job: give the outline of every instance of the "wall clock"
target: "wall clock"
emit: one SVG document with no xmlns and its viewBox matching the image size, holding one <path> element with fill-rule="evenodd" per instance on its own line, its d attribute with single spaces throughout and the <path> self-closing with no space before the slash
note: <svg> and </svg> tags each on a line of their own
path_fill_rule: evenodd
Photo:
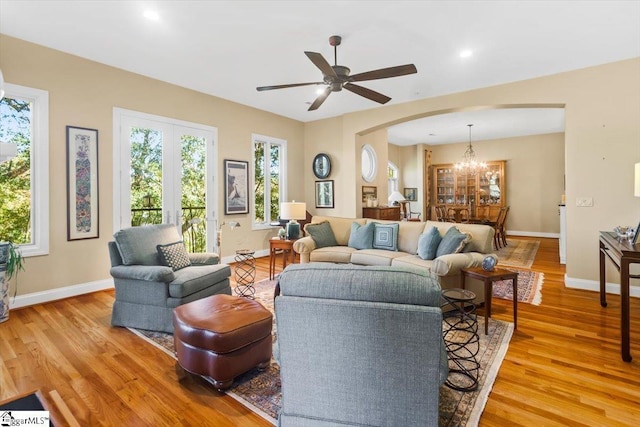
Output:
<svg viewBox="0 0 640 427">
<path fill-rule="evenodd" d="M 320 153 L 315 156 L 313 163 L 313 171 L 315 176 L 319 179 L 325 179 L 330 176 L 331 168 L 331 163 L 330 159 L 328 155 L 324 153 Z"/>
</svg>

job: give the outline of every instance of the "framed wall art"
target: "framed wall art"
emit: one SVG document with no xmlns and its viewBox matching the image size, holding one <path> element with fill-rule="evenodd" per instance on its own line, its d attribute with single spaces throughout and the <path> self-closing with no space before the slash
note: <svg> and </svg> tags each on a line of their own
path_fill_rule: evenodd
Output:
<svg viewBox="0 0 640 427">
<path fill-rule="evenodd" d="M 67 241 L 75 240 L 97 238 L 99 237 L 99 200 L 98 177 L 98 130 L 71 126 L 66 126 L 67 176 Z"/>
<path fill-rule="evenodd" d="M 316 185 L 316 208 L 334 208 L 334 180 L 326 180 L 324 181 L 315 181 Z"/>
<path fill-rule="evenodd" d="M 377 200 L 377 187 L 375 186 L 362 186 L 362 203 L 366 203 L 367 199 Z"/>
<path fill-rule="evenodd" d="M 248 161 L 224 160 L 225 178 L 225 215 L 238 214 L 244 214 L 249 213 L 248 194 Z"/>
<path fill-rule="evenodd" d="M 406 197 L 404 198 L 410 201 L 417 201 L 417 188 L 404 188 L 404 192 L 403 196 Z"/>
</svg>

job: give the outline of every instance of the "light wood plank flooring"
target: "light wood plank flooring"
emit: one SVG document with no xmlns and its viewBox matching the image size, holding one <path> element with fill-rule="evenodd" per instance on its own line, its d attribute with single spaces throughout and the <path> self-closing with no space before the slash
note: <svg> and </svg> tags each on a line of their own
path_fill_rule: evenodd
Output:
<svg viewBox="0 0 640 427">
<path fill-rule="evenodd" d="M 81 426 L 209 425 L 214 426 L 266 426 L 271 425 L 231 398 L 215 391 L 204 381 L 190 377 L 179 379 L 173 359 L 136 337 L 129 330 L 110 327 L 110 314 L 114 291 L 104 291 L 12 311 L 9 321 L 0 325 L 0 400 L 38 388 L 46 396 L 60 397 Z M 600 308 L 597 293 L 563 288 L 564 267 L 558 263 L 558 244 L 556 239 L 539 239 L 541 245 L 532 269 L 545 273 L 542 305 L 518 304 L 518 325 L 481 419 L 480 426 L 637 426 L 640 419 L 640 300 L 632 298 L 631 349 L 634 360 L 628 364 L 620 359 L 619 330 L 620 298 L 610 295 L 608 308 Z M 511 302 L 494 299 L 493 317 L 508 321 L 512 319 Z M 256 281 L 268 277 L 268 257 L 258 260 Z"/>
</svg>

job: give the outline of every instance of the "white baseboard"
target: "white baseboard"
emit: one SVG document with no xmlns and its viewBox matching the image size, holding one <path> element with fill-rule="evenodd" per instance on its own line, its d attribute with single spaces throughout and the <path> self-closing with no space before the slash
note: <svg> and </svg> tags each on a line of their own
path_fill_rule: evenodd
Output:
<svg viewBox="0 0 640 427">
<path fill-rule="evenodd" d="M 567 288 L 586 290 L 590 291 L 599 292 L 600 288 L 599 285 L 599 281 L 588 280 L 568 277 L 565 273 L 564 281 Z M 609 294 L 613 294 L 620 295 L 620 284 L 614 283 L 606 283 L 606 292 Z M 636 297 L 640 297 L 640 287 L 636 286 L 630 286 L 630 296 Z"/>
<path fill-rule="evenodd" d="M 85 294 L 114 288 L 113 278 L 101 280 L 80 284 L 53 289 L 45 291 L 16 296 L 15 299 L 10 297 L 10 308 L 19 308 L 34 305 Z M 254 255 L 256 258 L 265 256 L 269 256 L 269 249 L 258 250 Z M 222 259 L 222 262 L 227 264 L 235 262 L 234 256 L 229 256 Z"/>
<path fill-rule="evenodd" d="M 507 230 L 507 235 L 510 236 L 522 236 L 529 237 L 552 238 L 558 238 L 559 240 L 560 234 L 558 233 L 535 232 L 521 231 L 515 231 Z"/>
<path fill-rule="evenodd" d="M 10 298 L 10 308 L 17 308 L 39 304 L 80 295 L 107 289 L 112 289 L 114 285 L 112 278 L 75 285 L 22 295 L 16 296 L 16 298 Z"/>
</svg>

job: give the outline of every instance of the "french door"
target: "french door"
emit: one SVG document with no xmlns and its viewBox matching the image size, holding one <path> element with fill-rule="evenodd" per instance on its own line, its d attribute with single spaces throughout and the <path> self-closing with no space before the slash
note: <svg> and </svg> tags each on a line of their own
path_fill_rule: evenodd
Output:
<svg viewBox="0 0 640 427">
<path fill-rule="evenodd" d="M 114 230 L 126 227 L 149 224 L 175 224 L 183 238 L 189 252 L 212 251 L 215 240 L 216 200 L 215 168 L 216 162 L 216 128 L 123 110 L 114 109 L 114 127 L 118 125 L 118 144 L 114 144 L 114 159 L 118 159 L 115 188 L 117 192 L 114 205 L 118 211 L 114 221 Z"/>
</svg>

